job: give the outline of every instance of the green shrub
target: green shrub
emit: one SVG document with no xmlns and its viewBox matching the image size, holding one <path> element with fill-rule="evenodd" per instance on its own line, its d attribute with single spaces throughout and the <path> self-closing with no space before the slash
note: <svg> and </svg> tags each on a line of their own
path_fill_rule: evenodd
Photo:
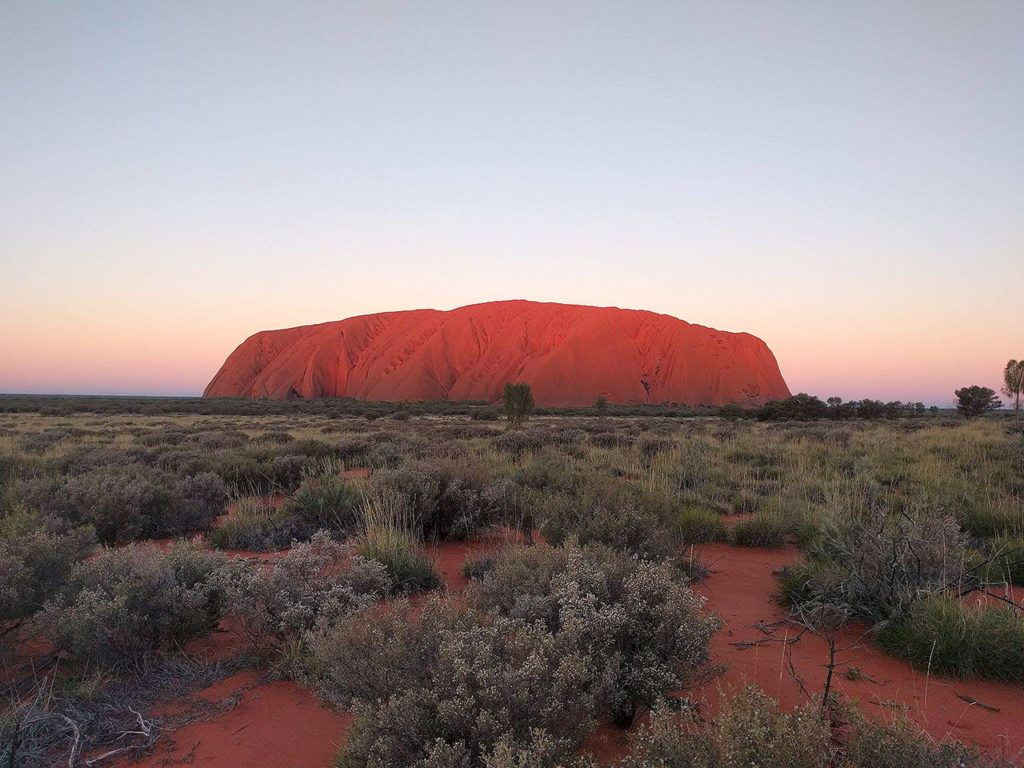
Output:
<svg viewBox="0 0 1024 768">
<path fill-rule="evenodd" d="M 227 562 L 221 557 L 207 553 L 190 544 L 178 543 L 168 554 L 150 547 L 131 545 L 121 549 L 104 550 L 94 558 L 77 564 L 60 593 L 46 604 L 38 618 L 45 635 L 58 648 L 77 658 L 100 664 L 113 664 L 137 660 L 145 654 L 178 646 L 193 638 L 205 635 L 213 629 L 225 609 L 224 595 L 220 588 L 218 575 Z"/>
<path fill-rule="evenodd" d="M 657 510 L 642 504 L 605 505 L 599 503 L 593 506 L 581 505 L 579 500 L 564 494 L 548 497 L 543 513 L 541 529 L 548 541 L 557 545 L 572 539 L 584 545 L 597 544 L 635 554 L 644 559 L 658 561 L 675 557 L 684 544 L 683 536 L 673 527 L 664 525 Z"/>
<path fill-rule="evenodd" d="M 517 459 L 521 459 L 529 455 L 540 451 L 543 446 L 543 439 L 536 433 L 516 430 L 504 432 L 494 438 L 493 443 L 497 448 L 510 454 Z"/>
<path fill-rule="evenodd" d="M 1010 584 L 1024 586 L 1024 537 L 1016 537 L 1002 536 L 992 540 L 982 555 L 987 561 L 981 571 L 981 576 L 986 582 L 996 584 Z"/>
<path fill-rule="evenodd" d="M 161 521 L 169 519 L 179 498 L 173 491 L 173 477 L 159 471 L 133 465 L 125 468 L 104 468 L 68 478 L 59 490 L 51 508 L 72 522 L 93 524 L 100 541 L 108 544 L 152 537 L 162 528 Z"/>
<path fill-rule="evenodd" d="M 694 544 L 724 541 L 729 535 L 719 513 L 690 503 L 682 507 L 677 514 L 674 522 L 674 526 L 684 544 Z"/>
<path fill-rule="evenodd" d="M 356 701 L 366 704 L 385 701 L 394 693 L 429 686 L 433 662 L 448 631 L 466 631 L 476 624 L 476 618 L 451 603 L 431 599 L 418 617 L 414 617 L 408 601 L 398 601 L 386 610 L 372 610 L 329 625 L 320 626 L 310 636 L 312 659 L 312 678 L 319 695 L 339 709 L 350 709 Z"/>
<path fill-rule="evenodd" d="M 413 535 L 405 531 L 394 528 L 371 527 L 362 533 L 356 543 L 356 549 L 362 557 L 381 563 L 385 568 L 397 591 L 403 593 L 415 593 L 433 590 L 441 586 L 443 582 L 435 565 L 426 555 Z"/>
<path fill-rule="evenodd" d="M 232 511 L 218 525 L 210 531 L 209 538 L 211 545 L 218 549 L 249 551 L 275 551 L 287 548 L 303 531 L 298 530 L 294 524 L 294 519 L 281 509 L 261 499 L 248 498 L 240 500 Z"/>
<path fill-rule="evenodd" d="M 917 602 L 901 617 L 885 627 L 879 636 L 879 642 L 890 653 L 906 659 L 919 669 L 929 669 L 933 673 L 962 677 L 980 677 L 1018 682 L 1024 681 L 1024 618 L 1010 606 L 989 606 L 966 607 L 954 598 L 941 596 L 929 596 Z"/>
<path fill-rule="evenodd" d="M 216 475 L 206 473 L 180 478 L 158 469 L 139 464 L 123 466 L 110 465 L 53 480 L 39 480 L 22 485 L 23 500 L 29 506 L 58 516 L 73 524 L 90 524 L 95 528 L 98 539 L 105 544 L 122 543 L 139 539 L 172 536 L 207 528 L 223 510 L 227 500 L 225 485 Z"/>
<path fill-rule="evenodd" d="M 733 527 L 732 534 L 733 543 L 738 546 L 768 548 L 776 548 L 784 546 L 787 542 L 787 536 L 789 532 L 789 525 L 779 514 L 758 512 L 750 518 L 740 521 Z"/>
<path fill-rule="evenodd" d="M 164 520 L 157 527 L 157 535 L 176 535 L 187 532 L 208 529 L 218 517 L 224 513 L 228 500 L 228 493 L 225 485 L 218 475 L 206 472 L 186 477 L 176 483 L 175 492 L 180 499 L 175 508 L 173 517 Z"/>
<path fill-rule="evenodd" d="M 483 407 L 472 410 L 470 416 L 472 420 L 489 421 L 496 421 L 499 419 L 500 413 L 498 409 L 493 407 Z"/>
<path fill-rule="evenodd" d="M 314 531 L 324 529 L 345 532 L 352 530 L 358 522 L 358 511 L 361 499 L 359 491 L 350 483 L 346 482 L 343 478 L 331 475 L 307 477 L 284 505 L 285 513 L 301 521 Z"/>
</svg>

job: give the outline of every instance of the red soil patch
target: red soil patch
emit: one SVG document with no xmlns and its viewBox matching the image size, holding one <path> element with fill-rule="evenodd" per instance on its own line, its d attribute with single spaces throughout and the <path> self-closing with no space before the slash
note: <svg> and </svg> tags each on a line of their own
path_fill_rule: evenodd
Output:
<svg viewBox="0 0 1024 768">
<path fill-rule="evenodd" d="M 117 764 L 157 768 L 181 764 L 223 768 L 227 766 L 281 768 L 308 768 L 333 765 L 353 716 L 335 712 L 321 705 L 310 692 L 290 681 L 277 681 L 261 684 L 255 672 L 242 672 L 195 694 L 217 704 L 232 696 L 239 697 L 236 705 L 214 719 L 194 722 L 179 729 L 169 737 L 160 740 L 154 753 L 137 761 L 126 760 Z"/>
<path fill-rule="evenodd" d="M 865 712 L 889 720 L 903 712 L 936 739 L 956 739 L 993 754 L 1017 759 L 1024 749 L 1023 687 L 1009 684 L 974 680 L 966 681 L 930 676 L 887 654 L 873 644 L 863 627 L 850 627 L 839 634 L 837 646 L 845 651 L 838 654 L 833 691 L 860 703 Z M 699 701 L 707 713 L 716 710 L 721 694 L 754 682 L 788 708 L 806 700 L 783 660 L 783 642 L 797 638 L 800 629 L 784 621 L 787 615 L 777 601 L 777 580 L 772 573 L 799 558 L 799 550 L 763 550 L 711 544 L 698 548 L 703 559 L 712 569 L 711 575 L 693 588 L 708 599 L 708 608 L 719 615 L 725 625 L 712 641 L 712 661 L 728 665 L 724 675 L 687 694 Z M 822 692 L 827 672 L 828 648 L 824 639 L 805 632 L 798 641 L 788 645 L 795 670 L 811 694 Z M 867 677 L 855 682 L 844 676 L 855 666 Z M 964 700 L 961 696 L 1000 710 L 995 712 Z"/>
<path fill-rule="evenodd" d="M 464 563 L 475 556 L 496 551 L 506 544 L 520 542 L 522 538 L 519 532 L 506 528 L 497 528 L 468 540 L 462 541 L 442 541 L 425 544 L 424 549 L 428 557 L 433 560 L 448 590 L 453 591 L 460 591 L 466 587 L 468 581 L 461 571 Z"/>
<path fill-rule="evenodd" d="M 279 493 L 275 493 L 251 498 L 259 499 L 262 504 L 273 507 L 277 509 L 284 505 L 287 499 L 286 495 Z M 238 499 L 230 502 L 227 506 L 223 515 L 219 516 L 217 522 L 221 522 L 227 517 L 237 512 L 242 502 L 249 499 Z"/>
</svg>

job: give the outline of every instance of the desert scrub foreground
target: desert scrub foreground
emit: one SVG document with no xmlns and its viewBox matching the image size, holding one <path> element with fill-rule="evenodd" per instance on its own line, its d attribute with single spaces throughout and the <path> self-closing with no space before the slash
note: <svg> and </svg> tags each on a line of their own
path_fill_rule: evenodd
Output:
<svg viewBox="0 0 1024 768">
<path fill-rule="evenodd" d="M 153 706 L 155 691 L 181 691 L 213 674 L 177 668 L 180 684 L 142 682 L 154 665 L 185 660 L 184 649 L 228 624 L 246 638 L 245 664 L 298 681 L 359 716 L 342 760 L 344 765 L 571 765 L 598 723 L 626 724 L 650 709 L 664 714 L 639 735 L 631 765 L 734 765 L 729 720 L 695 729 L 676 690 L 705 671 L 713 623 L 687 585 L 706 571 L 691 546 L 716 540 L 754 547 L 799 546 L 805 556 L 779 582 L 798 622 L 823 632 L 849 621 L 868 622 L 882 647 L 938 674 L 1022 680 L 1021 609 L 1014 599 L 1024 560 L 1024 434 L 1013 420 L 983 419 L 970 423 L 930 416 L 882 421 L 786 422 L 660 417 L 536 417 L 515 431 L 491 419 L 395 412 L 396 417 L 281 413 L 262 415 L 0 414 L 0 646 L 9 668 L 31 672 L 6 675 L 0 753 L 10 766 L 81 764 L 84 746 L 117 757 L 149 750 L 160 728 L 129 728 Z M 766 765 L 786 764 L 783 733 L 812 742 L 821 732 L 862 734 L 807 765 L 945 765 L 945 753 L 906 724 L 888 732 L 829 701 L 803 730 L 771 704 L 740 697 L 735 718 L 759 717 L 764 731 L 746 754 Z M 424 544 L 466 540 L 499 528 L 521 543 L 466 565 L 471 584 L 461 596 L 419 597 L 442 586 Z M 857 758 L 878 740 L 893 747 L 884 755 Z M 272 552 L 269 564 L 232 551 Z M 39 696 L 43 684 L 65 696 Z M 674 763 L 659 751 L 691 756 Z"/>
</svg>

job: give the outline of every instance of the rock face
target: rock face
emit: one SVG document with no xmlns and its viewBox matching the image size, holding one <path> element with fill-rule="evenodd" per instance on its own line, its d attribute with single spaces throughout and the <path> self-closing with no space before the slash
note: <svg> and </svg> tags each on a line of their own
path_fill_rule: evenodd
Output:
<svg viewBox="0 0 1024 768">
<path fill-rule="evenodd" d="M 498 400 L 507 382 L 529 382 L 538 406 L 588 406 L 602 393 L 613 403 L 675 403 L 696 405 L 757 404 L 790 396 L 773 354 L 763 341 L 749 334 L 723 332 L 653 312 L 523 301 L 501 301 L 467 306 L 449 311 L 413 310 L 366 315 L 315 325 L 257 333 L 245 340 L 228 358 L 207 387 L 203 396 L 235 396 L 278 399 L 341 396 L 380 401 L 455 400 Z"/>
</svg>

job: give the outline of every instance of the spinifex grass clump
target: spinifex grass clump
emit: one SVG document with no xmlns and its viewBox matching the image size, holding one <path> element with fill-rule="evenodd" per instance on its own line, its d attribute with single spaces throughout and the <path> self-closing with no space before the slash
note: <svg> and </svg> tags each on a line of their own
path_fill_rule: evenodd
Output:
<svg viewBox="0 0 1024 768">
<path fill-rule="evenodd" d="M 979 554 L 983 565 L 978 571 L 980 576 L 986 583 L 996 585 L 1006 584 L 1024 586 L 1024 536 L 1001 536 L 992 540 Z"/>
<path fill-rule="evenodd" d="M 968 607 L 953 597 L 933 595 L 919 600 L 904 614 L 886 627 L 879 636 L 880 644 L 893 654 L 907 659 L 918 669 L 966 678 L 975 676 L 1024 683 L 1024 618 L 1020 611 L 1008 605 Z"/>
<path fill-rule="evenodd" d="M 777 548 L 785 545 L 791 528 L 791 523 L 784 519 L 781 515 L 769 512 L 759 512 L 747 519 L 737 522 L 732 531 L 733 542 L 738 546 L 769 548 Z"/>
<path fill-rule="evenodd" d="M 416 534 L 419 529 L 415 516 L 403 498 L 396 493 L 378 489 L 365 494 L 360 512 L 361 528 L 355 546 L 360 555 L 383 564 L 398 591 L 409 593 L 427 591 L 439 587 L 442 583 L 436 567 L 425 555 Z"/>
<path fill-rule="evenodd" d="M 210 544 L 219 549 L 250 551 L 274 551 L 286 548 L 296 537 L 297 531 L 289 515 L 283 510 L 269 501 L 258 498 L 243 498 L 236 502 L 230 513 L 209 533 Z"/>
<path fill-rule="evenodd" d="M 350 532 L 358 523 L 361 498 L 359 490 L 336 473 L 308 476 L 287 500 L 284 506 L 285 512 L 312 530 L 330 530 L 340 532 Z"/>
</svg>

